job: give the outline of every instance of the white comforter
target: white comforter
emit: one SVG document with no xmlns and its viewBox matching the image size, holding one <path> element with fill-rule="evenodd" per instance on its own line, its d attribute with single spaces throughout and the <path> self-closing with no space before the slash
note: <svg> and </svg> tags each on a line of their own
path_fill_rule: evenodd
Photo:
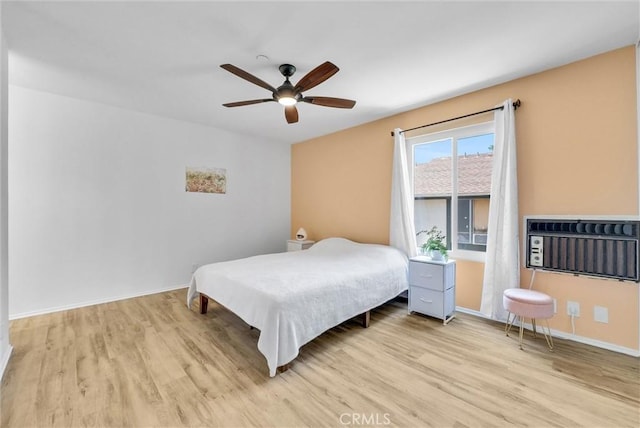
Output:
<svg viewBox="0 0 640 428">
<path fill-rule="evenodd" d="M 308 250 L 264 255 L 202 266 L 193 274 L 188 293 L 187 302 L 188 306 L 200 291 L 235 313 L 246 322 L 260 330 L 258 349 L 266 358 L 271 376 L 275 375 L 277 367 L 289 363 L 298 355 L 299 348 L 325 331 L 351 318 L 376 307 L 393 298 L 408 288 L 407 277 L 408 257 L 397 249 L 388 246 L 356 243 L 342 238 L 330 238 L 318 242 Z"/>
</svg>

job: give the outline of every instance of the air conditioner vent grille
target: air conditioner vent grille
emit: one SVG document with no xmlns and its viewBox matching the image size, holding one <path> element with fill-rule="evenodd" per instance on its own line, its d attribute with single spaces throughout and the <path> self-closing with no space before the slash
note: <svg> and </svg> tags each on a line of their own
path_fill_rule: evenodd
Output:
<svg viewBox="0 0 640 428">
<path fill-rule="evenodd" d="M 527 250 L 526 266 L 532 268 L 632 281 L 639 282 L 639 260 L 640 222 L 636 220 L 577 220 L 532 219 L 528 217 L 526 221 Z"/>
</svg>

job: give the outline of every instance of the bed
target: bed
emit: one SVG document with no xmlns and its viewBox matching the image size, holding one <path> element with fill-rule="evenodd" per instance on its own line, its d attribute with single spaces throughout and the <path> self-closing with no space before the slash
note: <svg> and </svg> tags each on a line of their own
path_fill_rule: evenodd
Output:
<svg viewBox="0 0 640 428">
<path fill-rule="evenodd" d="M 361 314 L 368 316 L 368 311 L 394 298 L 408 288 L 407 274 L 408 262 L 406 255 L 397 249 L 382 245 L 356 243 L 343 238 L 328 238 L 317 243 L 308 250 L 263 255 L 201 266 L 194 274 L 188 290 L 187 303 L 189 307 L 199 292 L 201 299 L 201 313 L 206 313 L 207 298 L 211 298 L 234 313 L 251 326 L 260 330 L 258 349 L 266 358 L 270 376 L 275 376 L 278 367 L 287 366 L 298 354 L 300 347 L 334 326 Z"/>
</svg>

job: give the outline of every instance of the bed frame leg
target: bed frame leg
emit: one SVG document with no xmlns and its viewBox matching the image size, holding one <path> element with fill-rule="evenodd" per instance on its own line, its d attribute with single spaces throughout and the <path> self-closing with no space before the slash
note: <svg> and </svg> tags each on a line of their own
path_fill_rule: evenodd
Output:
<svg viewBox="0 0 640 428">
<path fill-rule="evenodd" d="M 282 373 L 286 371 L 291 367 L 291 363 L 288 363 L 281 366 L 277 367 L 277 373 Z"/>
<path fill-rule="evenodd" d="M 202 294 L 200 294 L 200 314 L 205 314 L 207 313 L 208 305 L 208 297 Z"/>
<path fill-rule="evenodd" d="M 362 325 L 364 328 L 368 328 L 370 324 L 370 311 L 366 311 L 366 312 L 362 314 Z"/>
</svg>

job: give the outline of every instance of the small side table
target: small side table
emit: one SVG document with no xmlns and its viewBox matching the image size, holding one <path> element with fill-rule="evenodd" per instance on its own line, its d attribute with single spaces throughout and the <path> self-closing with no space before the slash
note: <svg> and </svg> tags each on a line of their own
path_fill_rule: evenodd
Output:
<svg viewBox="0 0 640 428">
<path fill-rule="evenodd" d="M 418 256 L 410 259 L 409 266 L 409 294 L 408 305 L 409 313 L 415 312 L 441 319 L 445 325 L 455 317 L 455 289 L 456 269 L 455 260 L 441 261 L 435 261 L 423 256 Z"/>
<path fill-rule="evenodd" d="M 316 241 L 308 240 L 287 240 L 287 252 L 305 250 L 311 247 L 315 242 Z"/>
</svg>

